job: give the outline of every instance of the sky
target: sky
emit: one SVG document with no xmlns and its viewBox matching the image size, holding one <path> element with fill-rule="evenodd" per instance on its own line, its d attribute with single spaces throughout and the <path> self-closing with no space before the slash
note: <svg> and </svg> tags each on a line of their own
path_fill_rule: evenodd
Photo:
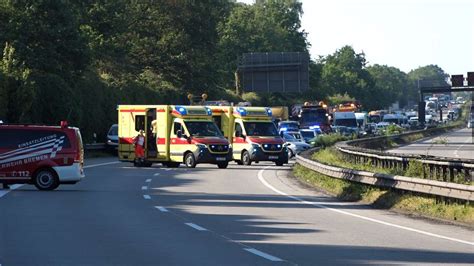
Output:
<svg viewBox="0 0 474 266">
<path fill-rule="evenodd" d="M 474 71 L 474 0 L 300 0 L 303 4 L 302 29 L 308 33 L 308 39 L 311 44 L 310 51 L 311 57 L 315 59 L 320 55 L 326 55 L 331 54 L 345 45 L 351 45 L 357 53 L 364 52 L 369 65 L 378 64 L 396 67 L 405 72 L 430 64 L 436 64 L 449 74 L 465 74 L 470 71 Z M 243 0 L 239 2 L 253 3 L 253 0 Z"/>
</svg>

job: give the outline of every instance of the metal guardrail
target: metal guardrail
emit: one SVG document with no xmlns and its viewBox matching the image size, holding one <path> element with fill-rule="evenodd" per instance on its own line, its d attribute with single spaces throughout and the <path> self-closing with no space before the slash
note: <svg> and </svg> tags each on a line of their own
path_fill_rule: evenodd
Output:
<svg viewBox="0 0 474 266">
<path fill-rule="evenodd" d="M 474 186 L 465 185 L 446 182 L 401 176 L 375 173 L 355 170 L 326 165 L 302 156 L 310 154 L 314 149 L 296 156 L 296 162 L 301 165 L 314 171 L 331 177 L 382 187 L 389 188 L 394 188 L 402 190 L 440 196 L 471 201 L 474 201 Z"/>
<path fill-rule="evenodd" d="M 473 182 L 474 168 L 474 160 L 464 159 L 460 159 L 422 155 L 395 154 L 379 150 L 375 150 L 367 147 L 373 147 L 385 142 L 396 140 L 398 138 L 405 138 L 417 134 L 423 134 L 423 136 L 432 136 L 438 133 L 444 133 L 446 128 L 441 129 L 436 129 L 421 131 L 417 131 L 396 135 L 348 141 L 336 143 L 335 147 L 342 153 L 345 159 L 354 163 L 367 164 L 371 164 L 376 167 L 389 168 L 393 169 L 398 168 L 402 170 L 407 170 L 411 162 L 416 161 L 422 163 L 423 178 L 443 181 L 448 182 L 459 182 L 462 176 L 462 182 L 469 183 Z"/>
</svg>

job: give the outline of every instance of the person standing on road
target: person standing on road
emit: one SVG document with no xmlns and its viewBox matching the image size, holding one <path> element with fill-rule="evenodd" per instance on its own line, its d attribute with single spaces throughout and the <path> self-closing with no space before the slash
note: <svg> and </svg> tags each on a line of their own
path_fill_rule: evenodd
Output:
<svg viewBox="0 0 474 266">
<path fill-rule="evenodd" d="M 135 154 L 135 158 L 142 162 L 143 162 L 145 158 L 144 153 L 144 146 L 145 140 L 144 131 L 142 130 L 140 130 L 138 135 L 134 138 Z"/>
</svg>

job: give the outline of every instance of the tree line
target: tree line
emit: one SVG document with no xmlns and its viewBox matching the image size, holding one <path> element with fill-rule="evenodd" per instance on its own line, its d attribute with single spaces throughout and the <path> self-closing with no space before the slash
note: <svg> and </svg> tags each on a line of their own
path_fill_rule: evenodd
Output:
<svg viewBox="0 0 474 266">
<path fill-rule="evenodd" d="M 442 69 L 434 65 L 418 68 L 406 74 L 395 67 L 380 65 L 367 66 L 364 53 L 356 53 L 351 46 L 342 47 L 333 53 L 310 62 L 310 91 L 299 95 L 284 95 L 276 93 L 269 95 L 236 94 L 234 87 L 234 75 L 240 55 L 247 52 L 273 52 L 277 51 L 308 52 L 311 44 L 307 41 L 307 34 L 301 27 L 302 3 L 292 0 L 257 0 L 255 4 L 249 5 L 229 0 L 80 0 L 0 0 L 0 47 L 2 54 L 0 65 L 0 120 L 16 123 L 58 124 L 59 120 L 68 120 L 70 124 L 80 127 L 87 142 L 95 132 L 103 137 L 110 125 L 117 120 L 116 108 L 118 104 L 182 104 L 187 102 L 186 94 L 207 92 L 211 99 L 237 101 L 249 99 L 255 103 L 267 105 L 290 104 L 294 101 L 327 99 L 332 96 L 345 93 L 360 100 L 368 108 L 384 108 L 395 100 L 406 101 L 417 95 L 414 81 L 420 78 L 443 80 L 446 75 Z"/>
</svg>

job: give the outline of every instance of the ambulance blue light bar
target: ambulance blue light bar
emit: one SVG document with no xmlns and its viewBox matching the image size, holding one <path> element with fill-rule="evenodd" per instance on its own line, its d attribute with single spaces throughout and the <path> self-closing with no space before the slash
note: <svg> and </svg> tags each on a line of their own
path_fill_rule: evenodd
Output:
<svg viewBox="0 0 474 266">
<path fill-rule="evenodd" d="M 212 111 L 209 107 L 205 107 L 207 114 L 208 115 L 212 116 Z"/>
<path fill-rule="evenodd" d="M 265 108 L 268 115 L 270 118 L 272 115 L 272 110 L 269 108 Z"/>
<path fill-rule="evenodd" d="M 245 108 L 239 107 L 238 106 L 237 111 L 241 116 L 246 116 L 247 114 L 247 112 Z"/>
<path fill-rule="evenodd" d="M 182 106 L 176 106 L 175 109 L 180 115 L 187 115 L 187 109 Z"/>
</svg>

